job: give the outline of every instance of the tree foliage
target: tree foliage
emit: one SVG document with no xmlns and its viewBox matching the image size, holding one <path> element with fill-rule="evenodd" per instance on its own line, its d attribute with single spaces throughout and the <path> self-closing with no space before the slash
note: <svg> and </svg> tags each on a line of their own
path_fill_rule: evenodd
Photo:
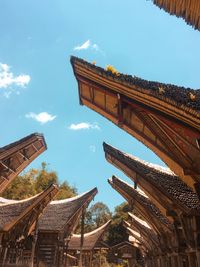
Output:
<svg viewBox="0 0 200 267">
<path fill-rule="evenodd" d="M 112 218 L 112 222 L 109 228 L 108 234 L 107 237 L 107 244 L 108 242 L 109 246 L 112 246 L 121 242 L 129 240 L 128 239 L 128 235 L 123 225 L 123 220 L 128 220 L 128 212 L 132 210 L 131 209 L 127 203 L 125 202 L 115 208 L 115 211 Z"/>
<path fill-rule="evenodd" d="M 93 205 L 86 211 L 85 218 L 84 232 L 86 233 L 92 231 L 101 226 L 107 222 L 112 218 L 112 214 L 109 209 L 107 205 L 102 202 L 98 202 Z M 81 227 L 79 222 L 79 226 L 77 228 L 76 232 L 79 233 L 81 232 Z"/>
<path fill-rule="evenodd" d="M 33 196 L 38 193 L 42 192 L 44 190 L 53 183 L 59 185 L 59 186 L 60 190 L 55 199 L 63 199 L 71 197 L 77 195 L 77 191 L 76 188 L 72 187 L 65 181 L 60 184 L 59 184 L 59 180 L 56 172 L 51 170 L 48 170 L 47 165 L 44 161 L 39 169 L 32 169 L 29 171 L 15 178 L 13 181 L 1 195 L 2 197 L 10 199 L 14 199 L 19 200 L 27 198 Z"/>
</svg>

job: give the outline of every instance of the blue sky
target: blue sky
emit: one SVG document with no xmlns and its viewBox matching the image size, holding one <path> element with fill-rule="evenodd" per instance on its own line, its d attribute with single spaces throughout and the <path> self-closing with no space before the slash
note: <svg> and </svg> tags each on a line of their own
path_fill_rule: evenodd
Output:
<svg viewBox="0 0 200 267">
<path fill-rule="evenodd" d="M 48 150 L 28 167 L 39 167 L 42 161 L 49 163 L 49 168 L 56 170 L 61 180 L 67 180 L 71 185 L 75 185 L 80 193 L 97 186 L 100 192 L 94 201 L 103 201 L 112 209 L 123 201 L 119 194 L 108 185 L 107 178 L 114 174 L 130 182 L 122 173 L 105 161 L 102 146 L 103 141 L 143 159 L 158 164 L 163 164 L 153 153 L 136 140 L 104 118 L 92 111 L 79 105 L 77 85 L 69 60 L 72 54 L 90 61 L 96 61 L 98 65 L 104 67 L 109 64 L 113 65 L 118 71 L 138 76 L 145 79 L 180 85 L 195 88 L 200 88 L 199 64 L 200 60 L 200 34 L 182 20 L 168 14 L 153 5 L 151 1 L 141 0 L 126 0 L 122 1 L 106 0 L 72 0 L 45 0 L 41 1 L 35 0 L 0 0 L 0 115 L 1 130 L 0 135 L 0 147 L 34 132 L 40 132 L 44 134 L 48 145 Z"/>
</svg>

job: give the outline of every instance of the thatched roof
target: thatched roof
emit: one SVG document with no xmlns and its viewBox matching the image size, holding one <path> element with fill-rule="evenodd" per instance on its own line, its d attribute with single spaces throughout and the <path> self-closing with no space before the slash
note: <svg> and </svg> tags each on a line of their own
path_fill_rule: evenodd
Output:
<svg viewBox="0 0 200 267">
<path fill-rule="evenodd" d="M 30 135 L 15 142 L 0 148 L 0 194 L 14 178 L 27 166 L 37 157 L 44 151 L 47 149 L 46 143 L 44 138 L 42 134 L 35 133 Z"/>
<path fill-rule="evenodd" d="M 49 204 L 40 218 L 38 222 L 38 230 L 41 232 L 50 231 L 54 232 L 65 231 L 68 226 L 70 225 L 74 227 L 77 222 L 77 218 L 78 216 L 78 219 L 81 214 L 82 209 L 85 208 L 94 197 L 97 193 L 97 188 L 95 188 L 91 190 L 81 195 L 80 195 L 70 198 L 62 200 L 53 201 Z"/>
<path fill-rule="evenodd" d="M 150 226 L 149 226 L 147 222 L 141 219 L 132 213 L 128 212 L 131 222 L 131 228 L 136 229 L 140 234 L 142 236 L 148 240 L 149 239 L 155 247 L 159 245 L 159 241 L 158 237 L 154 232 Z"/>
<path fill-rule="evenodd" d="M 191 25 L 196 29 L 200 30 L 200 1 L 198 0 L 151 0 L 155 3 L 154 4 L 163 9 L 172 15 L 175 15 L 184 19 L 187 23 L 187 24 Z"/>
<path fill-rule="evenodd" d="M 19 224 L 22 225 L 18 228 L 23 232 L 20 234 L 25 234 L 22 230 L 28 226 L 27 232 L 37 218 L 52 199 L 58 191 L 58 189 L 56 185 L 52 185 L 42 192 L 34 196 L 27 199 L 21 200 L 9 200 L 2 198 L 0 200 L 0 232 L 6 232 L 10 231 Z"/>
<path fill-rule="evenodd" d="M 112 187 L 118 191 L 129 203 L 129 204 L 133 204 L 133 208 L 139 203 L 144 210 L 145 210 L 147 214 L 150 214 L 150 218 L 152 218 L 153 217 L 157 222 L 171 230 L 173 229 L 173 227 L 172 223 L 168 220 L 166 216 L 163 215 L 156 205 L 153 204 L 151 200 L 143 195 L 131 185 L 120 179 L 115 176 L 111 176 L 113 177 L 108 180 Z M 152 219 L 151 220 L 152 224 L 153 223 Z"/>
<path fill-rule="evenodd" d="M 129 154 L 123 152 L 105 143 L 103 144 L 106 158 L 110 157 L 117 160 L 121 162 L 131 170 L 139 175 L 147 181 L 150 185 L 154 185 L 162 194 L 166 196 L 170 199 L 184 212 L 191 213 L 195 213 L 200 212 L 200 204 L 198 196 L 192 189 L 188 186 L 176 175 L 167 168 L 162 167 L 157 165 L 146 162 L 135 157 Z M 113 164 L 117 165 L 117 161 Z M 138 183 L 140 182 L 138 179 Z"/>
<path fill-rule="evenodd" d="M 100 241 L 100 240 L 108 228 L 111 222 L 111 220 L 109 221 L 100 227 L 88 233 L 84 234 L 84 238 L 83 245 L 82 249 L 90 251 L 94 249 L 98 241 Z M 81 241 L 81 235 L 79 235 L 73 234 L 69 242 L 68 249 L 69 250 L 79 250 L 82 248 L 80 247 Z"/>
<path fill-rule="evenodd" d="M 82 79 L 82 78 L 86 79 L 88 82 L 93 83 L 94 86 L 100 84 L 104 85 L 106 81 L 112 84 L 113 87 L 115 83 L 115 88 L 116 92 L 121 93 L 125 96 L 133 98 L 138 101 L 144 103 L 150 104 L 155 108 L 161 110 L 164 103 L 169 105 L 167 106 L 172 110 L 177 108 L 178 111 L 183 110 L 185 115 L 190 113 L 194 117 L 198 118 L 200 121 L 200 89 L 196 90 L 191 88 L 187 88 L 180 86 L 169 84 L 162 83 L 154 81 L 150 81 L 130 75 L 119 73 L 113 73 L 79 58 L 72 56 L 71 59 L 71 63 L 76 77 L 79 83 Z M 125 87 L 127 90 L 120 91 L 120 86 Z M 104 88 L 109 92 L 109 85 Z M 151 99 L 148 103 L 144 101 L 148 101 L 151 97 Z M 190 97 L 194 94 L 194 98 Z M 173 106 L 172 108 L 169 106 Z"/>
<path fill-rule="evenodd" d="M 139 245 L 144 247 L 147 250 L 151 250 L 151 247 L 148 241 L 142 237 L 142 236 L 139 232 L 134 230 L 134 229 L 131 228 L 131 224 L 126 221 L 124 221 L 124 226 L 126 229 L 127 233 L 137 240 Z"/>
</svg>

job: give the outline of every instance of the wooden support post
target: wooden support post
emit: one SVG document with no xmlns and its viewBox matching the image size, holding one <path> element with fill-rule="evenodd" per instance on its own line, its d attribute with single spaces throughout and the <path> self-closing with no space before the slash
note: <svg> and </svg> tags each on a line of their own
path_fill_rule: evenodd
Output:
<svg viewBox="0 0 200 267">
<path fill-rule="evenodd" d="M 7 243 L 4 251 L 3 259 L 2 266 L 5 266 L 6 262 L 7 254 L 8 250 L 8 246 Z"/>
<path fill-rule="evenodd" d="M 32 245 L 31 256 L 30 263 L 30 267 L 33 267 L 34 265 L 35 250 L 37 240 L 38 234 L 38 226 L 37 228 L 38 224 L 38 221 L 36 221 L 35 229 L 35 233 L 34 233 Z"/>
<path fill-rule="evenodd" d="M 197 266 L 200 267 L 200 251 L 198 249 L 196 252 L 197 264 Z"/>
<path fill-rule="evenodd" d="M 92 267 L 92 261 L 93 255 L 93 251 L 91 251 L 90 254 L 90 258 L 89 267 Z"/>
<path fill-rule="evenodd" d="M 80 250 L 79 263 L 79 267 L 82 267 L 82 258 L 83 254 L 82 256 L 83 251 L 82 251 L 84 240 L 84 224 L 85 216 L 85 212 L 86 211 L 82 210 L 81 223 L 81 233 L 80 246 Z"/>
<path fill-rule="evenodd" d="M 178 267 L 183 267 L 183 262 L 182 255 L 177 255 Z"/>
<path fill-rule="evenodd" d="M 176 267 L 177 266 L 176 262 L 175 255 L 172 255 L 171 258 L 171 267 Z"/>
<path fill-rule="evenodd" d="M 188 255 L 189 267 L 196 267 L 197 266 L 196 263 L 196 254 L 194 253 L 188 253 Z"/>
<path fill-rule="evenodd" d="M 101 267 L 101 249 L 100 247 L 100 252 L 99 263 L 99 267 Z"/>
</svg>

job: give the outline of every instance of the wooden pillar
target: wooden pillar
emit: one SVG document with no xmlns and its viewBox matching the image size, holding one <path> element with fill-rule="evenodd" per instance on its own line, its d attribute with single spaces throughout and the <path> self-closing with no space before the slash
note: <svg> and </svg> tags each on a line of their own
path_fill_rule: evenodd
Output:
<svg viewBox="0 0 200 267">
<path fill-rule="evenodd" d="M 82 267 L 82 251 L 84 240 L 84 224 L 85 216 L 85 212 L 86 211 L 82 210 L 81 223 L 81 233 L 80 246 L 80 250 L 79 261 L 79 265 L 77 266 Z"/>
<path fill-rule="evenodd" d="M 181 254 L 179 254 L 178 256 L 177 254 L 178 267 L 183 267 L 183 258 Z"/>
<path fill-rule="evenodd" d="M 90 251 L 90 258 L 89 267 L 92 267 L 92 261 L 93 255 L 93 251 Z"/>
<path fill-rule="evenodd" d="M 32 246 L 31 255 L 30 263 L 30 267 L 33 267 L 34 265 L 35 250 L 37 240 L 38 234 L 38 226 L 37 228 L 38 224 L 38 221 L 36 221 L 35 232 L 33 238 Z"/>
<path fill-rule="evenodd" d="M 2 266 L 4 266 L 6 264 L 6 260 L 8 251 L 8 244 L 6 244 L 6 248 L 5 246 L 3 256 Z"/>
<path fill-rule="evenodd" d="M 171 257 L 171 267 L 177 267 L 176 258 L 175 254 L 174 256 L 173 254 Z"/>
<path fill-rule="evenodd" d="M 188 253 L 188 255 L 189 267 L 196 267 L 197 266 L 196 263 L 196 257 L 195 253 Z"/>
<path fill-rule="evenodd" d="M 200 267 L 200 251 L 198 249 L 196 252 L 197 264 L 197 266 Z"/>
</svg>

